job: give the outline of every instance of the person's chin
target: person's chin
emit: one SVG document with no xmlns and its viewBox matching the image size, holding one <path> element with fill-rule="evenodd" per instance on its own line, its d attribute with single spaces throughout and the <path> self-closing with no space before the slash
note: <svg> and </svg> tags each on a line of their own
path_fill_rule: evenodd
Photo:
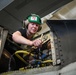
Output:
<svg viewBox="0 0 76 75">
<path fill-rule="evenodd" d="M 35 34 L 37 32 L 35 31 L 31 31 L 32 34 Z"/>
</svg>

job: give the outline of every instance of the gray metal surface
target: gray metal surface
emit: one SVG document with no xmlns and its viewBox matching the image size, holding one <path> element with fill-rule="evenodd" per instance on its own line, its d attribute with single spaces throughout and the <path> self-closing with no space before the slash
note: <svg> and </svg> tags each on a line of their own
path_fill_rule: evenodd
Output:
<svg viewBox="0 0 76 75">
<path fill-rule="evenodd" d="M 0 0 L 0 11 L 12 2 L 15 0 Z"/>
<path fill-rule="evenodd" d="M 0 58 L 4 47 L 4 46 L 6 39 L 8 32 L 9 31 L 1 27 L 0 28 Z"/>
<path fill-rule="evenodd" d="M 0 27 L 0 56 L 1 58 L 2 50 L 2 37 L 3 29 L 4 28 Z"/>
<path fill-rule="evenodd" d="M 1 75 L 76 75 L 76 62 L 72 63 L 66 66 L 59 70 L 59 67 L 53 66 L 52 66 L 41 68 L 30 69 L 21 71 L 13 71 L 7 72 L 0 74 Z"/>
<path fill-rule="evenodd" d="M 53 70 L 53 75 L 55 71 L 59 70 L 59 66 L 48 66 L 46 67 L 36 68 L 24 70 L 19 70 L 21 71 L 17 70 L 19 71 L 11 71 L 0 74 L 3 75 L 31 75 L 42 74 L 46 73 L 44 74 L 48 73 L 51 74 L 48 72 L 52 72 Z"/>
<path fill-rule="evenodd" d="M 62 67 L 67 65 L 71 63 L 76 61 L 76 20 L 48 20 L 47 23 L 48 25 L 51 29 L 54 34 L 55 36 L 56 34 L 57 39 L 57 43 L 58 49 L 56 50 L 60 50 L 59 51 L 61 62 Z"/>
</svg>

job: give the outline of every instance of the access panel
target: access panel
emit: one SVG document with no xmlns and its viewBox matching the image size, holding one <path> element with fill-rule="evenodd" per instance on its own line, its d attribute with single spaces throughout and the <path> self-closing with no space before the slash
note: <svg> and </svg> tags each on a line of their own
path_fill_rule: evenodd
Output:
<svg viewBox="0 0 76 75">
<path fill-rule="evenodd" d="M 54 35 L 55 35 L 54 39 L 55 45 L 55 51 L 56 53 L 55 52 L 56 56 L 56 64 L 58 59 L 57 60 L 57 56 L 60 60 L 61 64 L 62 67 L 67 65 L 71 63 L 76 61 L 76 20 L 47 20 L 46 24 L 47 22 L 47 24 L 50 28 L 50 30 L 53 34 Z M 55 39 L 56 36 L 56 41 Z"/>
</svg>

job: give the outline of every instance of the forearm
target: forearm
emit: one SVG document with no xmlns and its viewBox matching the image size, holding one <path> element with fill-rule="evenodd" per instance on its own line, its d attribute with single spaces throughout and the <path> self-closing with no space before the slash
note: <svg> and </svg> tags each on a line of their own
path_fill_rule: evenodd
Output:
<svg viewBox="0 0 76 75">
<path fill-rule="evenodd" d="M 25 44 L 32 46 L 32 41 L 29 40 L 20 35 L 12 35 L 12 38 L 16 43 Z"/>
</svg>

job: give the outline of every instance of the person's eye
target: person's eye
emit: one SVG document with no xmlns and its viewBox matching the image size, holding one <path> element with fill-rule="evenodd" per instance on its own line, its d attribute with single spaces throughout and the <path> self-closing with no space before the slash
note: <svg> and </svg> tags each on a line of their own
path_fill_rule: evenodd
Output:
<svg viewBox="0 0 76 75">
<path fill-rule="evenodd" d="M 38 26 L 37 23 L 36 26 Z"/>
</svg>

